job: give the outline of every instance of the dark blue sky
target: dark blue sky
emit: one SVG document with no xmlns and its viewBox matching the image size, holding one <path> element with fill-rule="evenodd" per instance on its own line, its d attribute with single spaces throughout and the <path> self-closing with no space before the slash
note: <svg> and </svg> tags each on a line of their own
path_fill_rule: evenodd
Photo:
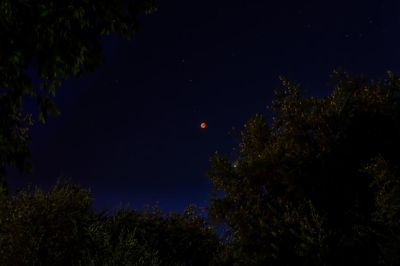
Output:
<svg viewBox="0 0 400 266">
<path fill-rule="evenodd" d="M 278 76 L 283 74 L 301 83 L 309 95 L 325 95 L 330 91 L 329 74 L 336 67 L 342 67 L 354 73 L 362 73 L 375 78 L 384 76 L 386 69 L 400 73 L 400 2 L 395 0 L 343 1 L 302 1 L 206 0 L 200 1 L 160 0 L 158 13 L 141 19 L 141 30 L 130 43 L 113 36 L 104 39 L 106 59 L 103 67 L 80 79 L 67 81 L 58 91 L 56 99 L 63 114 L 42 126 L 36 126 L 33 131 L 32 152 L 34 173 L 11 177 L 13 187 L 34 183 L 49 188 L 61 175 L 92 189 L 96 206 L 110 208 L 129 203 L 135 207 L 158 202 L 163 210 L 181 210 L 190 203 L 206 206 L 209 193 L 209 185 L 205 174 L 210 156 L 217 150 L 229 153 L 235 143 L 229 133 L 232 127 L 239 127 L 254 113 L 265 112 L 273 91 L 278 85 Z M 199 126 L 202 119 L 208 122 L 208 128 L 202 131 Z"/>
</svg>

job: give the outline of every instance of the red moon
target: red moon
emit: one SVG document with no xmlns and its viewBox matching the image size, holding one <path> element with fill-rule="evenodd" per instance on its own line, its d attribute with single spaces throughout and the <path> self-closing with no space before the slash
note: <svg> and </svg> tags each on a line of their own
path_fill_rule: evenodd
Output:
<svg viewBox="0 0 400 266">
<path fill-rule="evenodd" d="M 205 122 L 202 122 L 200 125 L 201 128 L 204 129 L 208 126 L 207 125 Z"/>
</svg>

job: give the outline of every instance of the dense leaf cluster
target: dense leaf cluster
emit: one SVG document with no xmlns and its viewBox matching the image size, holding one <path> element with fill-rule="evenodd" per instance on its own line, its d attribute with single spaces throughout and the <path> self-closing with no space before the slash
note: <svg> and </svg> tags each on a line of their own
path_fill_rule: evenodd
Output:
<svg viewBox="0 0 400 266">
<path fill-rule="evenodd" d="M 50 192 L 46 193 L 39 189 L 23 190 L 11 197 L 3 196 L 0 202 L 0 265 L 210 265 L 219 247 L 219 242 L 214 230 L 209 226 L 194 207 L 189 207 L 182 215 L 174 214 L 164 215 L 157 208 L 139 212 L 127 209 L 122 209 L 113 214 L 99 213 L 95 212 L 91 206 L 92 200 L 88 191 L 71 184 L 58 184 Z"/>
<path fill-rule="evenodd" d="M 226 264 L 255 265 L 356 265 L 376 264 L 398 265 L 400 250 L 400 185 L 398 168 L 400 163 L 400 80 L 390 72 L 385 80 L 373 82 L 362 78 L 352 78 L 344 72 L 334 72 L 335 89 L 329 96 L 320 98 L 303 97 L 298 86 L 282 78 L 283 87 L 276 92 L 275 100 L 270 108 L 273 117 L 269 124 L 262 115 L 255 115 L 244 127 L 238 151 L 234 159 L 216 154 L 212 160 L 210 175 L 215 190 L 210 213 L 215 220 L 228 224 L 230 241 L 226 253 Z"/>
</svg>

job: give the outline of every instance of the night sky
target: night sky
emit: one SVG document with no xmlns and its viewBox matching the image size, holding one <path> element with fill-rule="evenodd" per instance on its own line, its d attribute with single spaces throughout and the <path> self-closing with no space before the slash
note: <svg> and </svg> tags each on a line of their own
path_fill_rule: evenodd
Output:
<svg viewBox="0 0 400 266">
<path fill-rule="evenodd" d="M 62 176 L 91 189 L 97 208 L 112 208 L 127 205 L 137 208 L 158 202 L 162 210 L 180 211 L 191 202 L 206 207 L 211 189 L 206 174 L 210 156 L 217 150 L 229 154 L 236 143 L 229 133 L 233 127 L 240 128 L 253 113 L 266 112 L 266 106 L 271 102 L 273 91 L 279 84 L 279 75 L 285 75 L 301 84 L 308 95 L 322 96 L 330 93 L 329 75 L 335 67 L 341 67 L 355 74 L 364 74 L 373 78 L 383 77 L 387 69 L 400 73 L 400 2 L 379 0 L 355 1 L 316 1 L 192 0 L 158 0 L 159 10 L 155 14 L 141 18 L 141 29 L 130 42 L 114 36 L 104 38 L 105 62 L 100 69 L 79 79 L 67 81 L 58 91 L 56 99 L 62 114 L 45 125 L 34 126 L 31 146 L 34 171 L 30 174 L 16 175 L 9 178 L 12 187 L 24 186 L 29 183 L 49 188 Z M 202 121 L 207 121 L 207 129 L 199 128 Z"/>
</svg>

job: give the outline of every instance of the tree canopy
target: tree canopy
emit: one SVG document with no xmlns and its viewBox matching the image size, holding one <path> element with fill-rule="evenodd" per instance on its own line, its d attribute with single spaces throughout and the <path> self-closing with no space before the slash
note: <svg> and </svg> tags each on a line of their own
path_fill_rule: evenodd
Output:
<svg viewBox="0 0 400 266">
<path fill-rule="evenodd" d="M 26 111 L 24 104 L 27 97 L 35 97 L 39 111 L 38 120 L 45 122 L 48 116 L 59 112 L 51 99 L 62 82 L 71 77 L 76 77 L 93 70 L 101 64 L 103 59 L 102 42 L 102 36 L 116 34 L 129 39 L 138 28 L 138 15 L 153 11 L 155 7 L 153 0 L 87 0 L 81 1 L 69 0 L 65 1 L 47 0 L 40 1 L 26 0 L 2 0 L 0 4 L 0 177 L 4 178 L 6 167 L 12 165 L 22 170 L 28 167 L 29 150 L 27 144 L 30 138 L 29 129 L 33 122 L 32 114 Z M 32 82 L 34 76 L 39 82 Z"/>
<path fill-rule="evenodd" d="M 196 207 L 190 206 L 181 214 L 164 214 L 157 208 L 149 208 L 141 212 L 132 210 L 126 208 L 118 210 L 114 213 L 96 212 L 92 206 L 92 197 L 89 191 L 69 183 L 59 183 L 48 192 L 35 188 L 22 190 L 11 197 L 0 195 L 0 265 L 147 265 L 210 265 L 219 250 L 220 243 L 214 230 L 199 213 Z"/>
<path fill-rule="evenodd" d="M 400 187 L 399 174 L 400 158 L 398 154 L 400 146 L 400 79 L 389 71 L 387 78 L 379 81 L 370 81 L 361 77 L 352 77 L 346 73 L 337 71 L 333 74 L 334 90 L 329 96 L 318 98 L 302 96 L 300 86 L 282 77 L 282 88 L 276 91 L 274 101 L 269 109 L 272 116 L 270 122 L 263 115 L 256 115 L 246 123 L 240 137 L 240 143 L 235 156 L 231 158 L 218 154 L 213 157 L 209 175 L 214 186 L 214 192 L 210 213 L 215 221 L 227 224 L 230 242 L 227 248 L 226 264 L 236 263 L 242 265 L 280 265 L 284 264 L 309 265 L 359 265 L 383 263 L 389 265 L 399 264 L 400 244 Z"/>
</svg>

